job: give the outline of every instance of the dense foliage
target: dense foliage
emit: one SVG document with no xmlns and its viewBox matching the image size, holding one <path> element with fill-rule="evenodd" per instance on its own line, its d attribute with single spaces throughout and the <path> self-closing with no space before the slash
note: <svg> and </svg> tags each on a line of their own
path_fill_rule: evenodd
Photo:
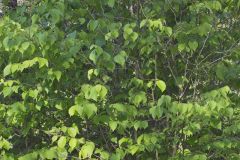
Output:
<svg viewBox="0 0 240 160">
<path fill-rule="evenodd" d="M 176 160 L 180 159 L 193 160 L 236 160 L 240 159 L 240 117 L 239 113 L 240 87 L 240 42 L 240 0 L 234 0 L 64 0 L 43 0 L 41 1 L 26 1 L 24 5 L 14 8 L 6 8 L 5 14 L 0 20 L 0 159 L 7 160 L 69 159 L 138 160 Z"/>
</svg>

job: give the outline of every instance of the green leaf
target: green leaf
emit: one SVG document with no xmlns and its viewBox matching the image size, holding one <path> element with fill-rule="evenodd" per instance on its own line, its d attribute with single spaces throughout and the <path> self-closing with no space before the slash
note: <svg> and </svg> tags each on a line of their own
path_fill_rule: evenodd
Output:
<svg viewBox="0 0 240 160">
<path fill-rule="evenodd" d="M 232 117 L 234 113 L 234 109 L 232 108 L 227 108 L 226 111 L 228 116 L 231 117 Z"/>
<path fill-rule="evenodd" d="M 157 87 L 163 92 L 166 90 L 166 86 L 165 82 L 161 80 L 157 80 L 156 83 Z"/>
<path fill-rule="evenodd" d="M 71 149 L 74 149 L 77 145 L 78 142 L 76 138 L 71 138 L 69 142 L 69 147 L 70 145 Z"/>
<path fill-rule="evenodd" d="M 137 145 L 131 145 L 128 149 L 129 153 L 131 153 L 133 155 L 139 150 L 139 146 Z"/>
<path fill-rule="evenodd" d="M 196 41 L 189 41 L 188 44 L 191 50 L 194 51 L 196 50 L 198 46 L 198 42 Z"/>
<path fill-rule="evenodd" d="M 105 151 L 104 151 L 101 149 L 96 149 L 95 154 L 100 154 L 101 159 L 106 160 L 110 159 L 109 158 L 109 153 Z"/>
<path fill-rule="evenodd" d="M 44 159 L 50 159 L 48 160 L 52 159 L 56 159 L 57 157 L 57 153 L 56 148 L 52 147 L 54 148 L 46 149 L 42 150 L 40 153 L 40 157 Z"/>
<path fill-rule="evenodd" d="M 111 35 L 112 37 L 111 32 L 107 33 L 105 36 L 105 40 L 109 41 L 107 40 L 111 39 Z"/>
<path fill-rule="evenodd" d="M 112 154 L 110 158 L 110 160 L 121 160 L 121 155 L 119 154 Z"/>
<path fill-rule="evenodd" d="M 110 127 L 113 132 L 117 127 L 118 123 L 117 121 L 110 121 L 109 124 Z"/>
<path fill-rule="evenodd" d="M 109 107 L 116 109 L 116 111 L 121 112 L 126 112 L 127 111 L 125 105 L 118 103 L 114 103 L 116 104 L 113 104 Z"/>
<path fill-rule="evenodd" d="M 4 96 L 5 97 L 6 97 L 12 94 L 13 92 L 12 87 L 4 87 L 2 91 L 2 92 Z"/>
<path fill-rule="evenodd" d="M 84 18 L 80 18 L 78 19 L 80 23 L 80 24 L 84 24 L 86 21 L 86 19 Z"/>
<path fill-rule="evenodd" d="M 95 148 L 95 144 L 92 142 L 85 142 L 87 143 L 83 145 L 80 152 L 79 153 L 79 157 L 80 159 L 83 158 L 81 159 L 91 158 L 92 155 Z"/>
<path fill-rule="evenodd" d="M 59 138 L 58 143 L 57 143 L 59 148 L 64 148 L 66 144 L 66 137 L 63 136 Z"/>
<path fill-rule="evenodd" d="M 103 53 L 102 52 L 98 52 L 95 50 L 94 50 L 90 53 L 89 58 L 89 59 L 93 61 L 94 64 L 96 64 L 99 56 Z"/>
<path fill-rule="evenodd" d="M 88 69 L 88 79 L 90 80 L 91 79 L 93 72 L 94 74 L 94 69 L 90 69 L 89 71 Z"/>
<path fill-rule="evenodd" d="M 95 104 L 91 103 L 88 103 L 84 105 L 83 108 L 83 114 L 84 112 L 87 116 L 89 118 L 97 112 L 97 108 Z"/>
<path fill-rule="evenodd" d="M 179 44 L 178 45 L 178 51 L 181 52 L 186 48 L 186 45 L 182 43 L 181 43 Z"/>
<path fill-rule="evenodd" d="M 227 75 L 228 69 L 224 64 L 225 63 L 220 63 L 218 64 L 217 64 L 216 68 L 216 72 L 217 78 L 221 79 L 219 80 L 224 80 L 226 75 Z"/>
<path fill-rule="evenodd" d="M 131 39 L 134 43 L 138 37 L 138 33 L 134 32 L 133 32 L 131 36 Z"/>
<path fill-rule="evenodd" d="M 2 137 L 0 137 L 0 146 L 2 149 L 9 150 L 13 147 L 11 143 L 5 139 L 1 140 Z"/>
<path fill-rule="evenodd" d="M 140 92 L 135 94 L 133 98 L 133 102 L 137 107 L 140 103 L 144 103 L 143 104 L 147 102 L 146 93 L 142 91 L 140 91 Z"/>
<path fill-rule="evenodd" d="M 9 76 L 7 75 L 11 74 L 11 70 L 12 64 L 8 64 L 4 69 L 3 71 L 4 77 Z"/>
<path fill-rule="evenodd" d="M 37 98 L 38 94 L 38 90 L 34 89 L 36 90 L 29 90 L 29 96 L 35 99 Z"/>
<path fill-rule="evenodd" d="M 76 105 L 75 105 L 71 107 L 70 107 L 68 111 L 69 115 L 72 116 L 75 114 L 76 109 Z"/>
<path fill-rule="evenodd" d="M 200 36 L 203 36 L 208 34 L 208 32 L 210 32 L 212 26 L 208 23 L 204 23 L 200 25 L 198 29 L 198 32 Z"/>
<path fill-rule="evenodd" d="M 149 20 L 145 19 L 143 20 L 142 20 L 140 24 L 140 28 L 144 27 L 148 21 Z"/>
<path fill-rule="evenodd" d="M 173 35 L 172 34 L 172 28 L 170 27 L 165 27 L 164 30 L 167 34 L 169 36 Z"/>
<path fill-rule="evenodd" d="M 198 154 L 200 155 L 193 155 L 195 156 L 191 157 L 191 160 L 207 160 L 208 159 L 206 155 L 202 154 Z"/>
<path fill-rule="evenodd" d="M 35 14 L 31 17 L 32 23 L 33 24 L 35 24 L 37 21 L 39 17 L 37 14 Z"/>
<path fill-rule="evenodd" d="M 149 20 L 149 26 L 154 29 L 158 30 L 162 30 L 163 28 L 162 20 L 160 19 L 156 19 L 158 20 Z M 167 27 L 164 27 L 165 33 L 169 28 L 167 30 Z"/>
<path fill-rule="evenodd" d="M 124 144 L 131 144 L 132 143 L 132 139 L 125 137 L 124 137 L 120 139 L 118 143 L 120 147 L 121 146 Z"/>
<path fill-rule="evenodd" d="M 218 11 L 222 9 L 222 6 L 220 2 L 216 0 L 212 1 L 211 1 L 206 4 L 209 6 L 214 10 Z"/>
<path fill-rule="evenodd" d="M 44 58 L 38 57 L 37 56 L 36 58 L 32 60 L 36 60 L 39 64 L 39 68 L 43 68 L 41 67 L 46 66 L 48 67 L 48 60 Z"/>
<path fill-rule="evenodd" d="M 112 8 L 114 7 L 115 1 L 116 0 L 108 0 L 108 6 Z"/>
<path fill-rule="evenodd" d="M 38 153 L 36 152 L 32 152 L 34 153 L 30 153 L 25 155 L 18 158 L 18 160 L 37 160 L 38 158 Z"/>
<path fill-rule="evenodd" d="M 54 75 L 55 75 L 57 80 L 60 81 L 61 75 L 62 77 L 62 72 L 60 71 L 54 71 Z"/>
<path fill-rule="evenodd" d="M 77 135 L 78 131 L 79 130 L 75 127 L 72 127 L 68 128 L 67 132 L 68 130 L 68 135 L 72 137 L 75 137 Z"/>
<path fill-rule="evenodd" d="M 114 61 L 119 64 L 123 67 L 125 66 L 125 56 L 121 54 L 119 54 L 114 57 Z"/>
<path fill-rule="evenodd" d="M 219 149 L 224 149 L 225 147 L 225 145 L 223 141 L 217 141 L 213 143 L 214 147 L 218 148 Z"/>
<path fill-rule="evenodd" d="M 58 138 L 57 134 L 56 136 L 55 134 L 52 138 L 52 143 L 56 141 Z"/>
<path fill-rule="evenodd" d="M 99 24 L 98 20 L 90 20 L 88 24 L 88 27 L 90 31 L 94 31 L 98 26 Z"/>
<path fill-rule="evenodd" d="M 87 100 L 88 99 L 91 99 L 95 101 L 99 100 L 98 99 L 99 93 L 97 92 L 95 87 L 92 87 L 90 90 L 90 94 L 87 93 L 87 96 L 84 96 L 87 97 L 88 96 Z"/>
<path fill-rule="evenodd" d="M 49 12 L 51 16 L 51 20 L 53 24 L 55 24 L 59 22 L 60 22 L 62 15 L 63 17 L 63 12 L 62 14 L 61 10 L 57 9 L 50 9 Z"/>
<path fill-rule="evenodd" d="M 19 70 L 19 64 L 12 64 L 11 68 L 11 72 L 14 73 Z"/>
<path fill-rule="evenodd" d="M 22 54 L 27 50 L 30 45 L 30 42 L 26 42 L 22 43 L 22 44 L 19 50 Z"/>
<path fill-rule="evenodd" d="M 127 35 L 129 35 L 133 33 L 133 29 L 128 27 L 127 26 L 124 30 L 124 33 Z"/>
<path fill-rule="evenodd" d="M 154 119 L 159 118 L 161 117 L 163 113 L 163 109 L 159 106 L 155 106 L 149 109 L 149 113 L 151 114 Z"/>
<path fill-rule="evenodd" d="M 100 86 L 99 84 L 94 87 L 94 88 L 98 94 L 101 99 L 104 99 L 106 96 L 108 91 L 107 90 L 105 86 L 101 85 Z"/>
<path fill-rule="evenodd" d="M 4 48 L 5 46 L 5 50 L 8 51 L 9 51 L 10 47 L 9 49 L 9 37 L 7 36 L 3 39 L 3 43 L 2 41 Z"/>
<path fill-rule="evenodd" d="M 136 131 L 140 128 L 141 129 L 146 129 L 148 126 L 148 122 L 146 121 L 138 121 L 134 122 L 134 128 Z"/>
</svg>

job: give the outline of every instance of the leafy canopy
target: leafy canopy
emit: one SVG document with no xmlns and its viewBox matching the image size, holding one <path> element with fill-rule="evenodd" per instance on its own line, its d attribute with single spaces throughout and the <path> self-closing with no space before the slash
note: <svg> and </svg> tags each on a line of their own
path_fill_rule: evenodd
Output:
<svg viewBox="0 0 240 160">
<path fill-rule="evenodd" d="M 240 145 L 239 138 L 240 128 L 239 101 L 240 49 L 239 14 L 240 0 L 203 0 L 199 1 L 187 0 L 150 0 L 64 0 L 46 0 L 44 1 L 25 1 L 23 5 L 13 8 L 6 8 L 5 14 L 0 20 L 0 159 L 6 160 L 71 159 L 88 159 L 119 160 L 123 159 L 172 160 L 184 159 L 189 160 L 225 159 L 237 160 L 240 156 Z"/>
</svg>

